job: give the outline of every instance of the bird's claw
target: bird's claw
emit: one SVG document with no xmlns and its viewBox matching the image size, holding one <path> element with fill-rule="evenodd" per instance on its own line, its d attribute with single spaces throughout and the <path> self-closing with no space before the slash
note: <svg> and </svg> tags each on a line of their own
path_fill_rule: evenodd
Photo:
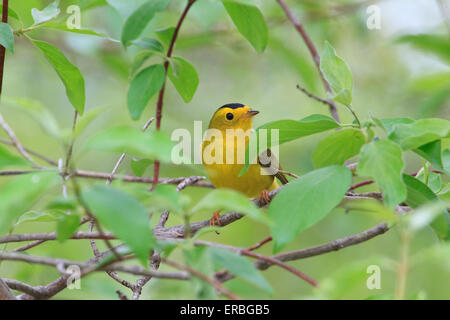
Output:
<svg viewBox="0 0 450 320">
<path fill-rule="evenodd" d="M 270 203 L 270 199 L 268 191 L 265 188 L 264 191 L 263 189 L 258 197 L 258 201 L 264 205 L 266 205 Z"/>
<path fill-rule="evenodd" d="M 211 227 L 212 226 L 220 226 L 221 224 L 220 215 L 220 211 L 215 211 L 212 216 L 209 223 Z M 216 231 L 215 230 L 216 234 L 220 234 L 218 233 L 220 232 Z"/>
</svg>

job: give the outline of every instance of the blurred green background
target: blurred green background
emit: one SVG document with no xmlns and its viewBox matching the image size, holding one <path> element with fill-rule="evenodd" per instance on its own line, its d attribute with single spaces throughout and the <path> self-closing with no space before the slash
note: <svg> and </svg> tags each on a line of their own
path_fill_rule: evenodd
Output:
<svg viewBox="0 0 450 320">
<path fill-rule="evenodd" d="M 249 44 L 236 30 L 219 0 L 198 0 L 192 8 L 181 30 L 174 54 L 190 61 L 198 71 L 200 83 L 193 100 L 186 104 L 168 81 L 163 111 L 162 130 L 168 133 L 177 128 L 193 130 L 193 120 L 201 120 L 205 129 L 214 110 L 225 103 L 236 102 L 247 104 L 261 112 L 255 120 L 255 126 L 277 119 L 299 119 L 314 113 L 328 114 L 326 106 L 308 98 L 295 88 L 297 83 L 320 96 L 325 96 L 317 71 L 302 40 L 275 1 L 257 1 L 269 26 L 269 44 L 264 54 L 257 54 Z M 395 41 L 400 35 L 421 33 L 450 35 L 445 19 L 445 11 L 439 1 L 423 0 L 351 1 L 309 1 L 286 1 L 304 24 L 310 36 L 320 52 L 327 39 L 352 70 L 355 81 L 353 105 L 361 120 L 368 120 L 370 114 L 376 117 L 450 117 L 450 68 L 435 56 Z M 225 284 L 231 289 L 238 288 L 242 297 L 270 299 L 330 298 L 343 299 L 389 298 L 393 296 L 396 274 L 391 262 L 399 259 L 399 233 L 395 229 L 365 243 L 340 251 L 291 263 L 321 283 L 322 289 L 317 291 L 289 273 L 274 266 L 263 273 L 274 289 L 274 296 L 269 296 L 237 279 Z M 138 49 L 131 46 L 126 53 L 121 44 L 97 37 L 44 29 L 29 33 L 34 38 L 47 41 L 61 49 L 73 64 L 79 67 L 86 81 L 86 110 L 104 106 L 106 110 L 90 124 L 75 143 L 74 160 L 76 168 L 106 172 L 111 171 L 119 155 L 83 150 L 83 142 L 97 131 L 119 124 L 130 124 L 140 128 L 155 112 L 156 96 L 151 100 L 140 121 L 132 121 L 126 107 L 126 96 L 129 84 L 129 66 Z M 3 96 L 7 98 L 22 97 L 38 101 L 52 113 L 62 129 L 70 130 L 73 118 L 73 109 L 68 101 L 62 84 L 42 54 L 24 37 L 16 39 L 16 53 L 6 57 Z M 425 229 L 414 237 L 410 253 L 413 257 L 407 285 L 407 298 L 450 299 L 450 249 L 440 244 L 431 229 Z M 362 231 L 378 223 L 376 219 L 366 215 L 336 209 L 325 219 L 302 234 L 287 247 L 286 251 L 313 246 Z M 1 106 L 3 114 L 23 144 L 54 159 L 64 158 L 65 148 L 46 134 L 33 118 L 15 106 L 4 101 Z M 81 4 L 81 27 L 101 32 L 118 40 L 125 16 L 108 5 L 95 6 L 103 1 L 60 1 L 63 12 L 69 4 Z M 280 161 L 285 169 L 300 175 L 312 170 L 311 154 L 319 140 L 325 136 L 319 134 L 280 146 Z M 203 239 L 244 247 L 251 245 L 268 236 L 268 229 L 247 219 L 243 219 L 220 231 L 220 235 L 208 234 Z M 127 291 L 103 273 L 95 273 L 81 280 L 81 290 L 64 290 L 54 298 L 101 299 L 117 299 L 116 290 Z M 1 277 L 18 279 L 33 285 L 43 285 L 58 277 L 57 271 L 49 267 L 3 261 L 0 266 Z M 194 299 L 195 295 L 189 282 L 153 279 L 144 288 L 142 299 Z M 93 257 L 87 240 L 76 240 L 63 243 L 49 242 L 30 250 L 31 254 L 80 260 Z M 167 11 L 159 13 L 147 28 L 146 35 L 153 36 L 155 30 L 175 25 L 186 1 L 172 0 Z M 32 25 L 31 8 L 42 8 L 50 2 L 37 0 L 11 0 L 10 5 L 27 25 Z M 161 176 L 170 177 L 206 174 L 201 165 L 163 166 Z M 378 264 L 381 268 L 381 290 L 370 290 L 366 288 L 367 268 Z M 371 4 L 377 5 L 381 11 L 381 29 L 368 30 L 366 7 Z M 55 231 L 54 223 L 31 223 L 18 226 L 13 233 Z M 421 165 L 418 159 L 405 153 L 406 172 L 416 172 Z M 199 188 L 188 188 L 182 192 L 199 200 L 208 190 Z M 354 119 L 343 106 L 339 110 L 342 122 L 349 123 Z M 143 1 L 123 1 L 130 11 Z M 131 173 L 128 158 L 118 172 Z M 181 220 L 172 214 L 167 225 L 181 224 Z M 271 254 L 271 243 L 259 250 L 264 254 Z M 207 213 L 193 217 L 195 221 L 210 218 Z M 372 191 L 374 187 L 365 187 L 360 192 Z M 10 178 L 1 177 L 0 185 Z M 16 245 L 9 244 L 6 249 L 12 250 Z M 150 167 L 146 175 L 153 175 Z"/>
</svg>

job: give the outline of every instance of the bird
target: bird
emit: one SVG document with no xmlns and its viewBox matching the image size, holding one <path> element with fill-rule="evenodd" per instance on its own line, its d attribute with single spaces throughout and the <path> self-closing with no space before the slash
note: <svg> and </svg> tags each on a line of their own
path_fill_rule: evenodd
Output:
<svg viewBox="0 0 450 320">
<path fill-rule="evenodd" d="M 276 176 L 282 184 L 286 184 L 288 181 L 282 173 L 278 161 L 269 149 L 259 154 L 256 163 L 251 163 L 245 173 L 240 175 L 244 165 L 242 161 L 238 162 L 238 156 L 244 154 L 250 139 L 249 133 L 252 128 L 253 117 L 260 113 L 252 109 L 248 106 L 240 103 L 228 103 L 218 108 L 213 115 L 210 121 L 208 129 L 205 134 L 202 144 L 202 161 L 209 179 L 216 188 L 224 188 L 238 191 L 249 197 L 257 197 L 267 203 L 269 202 L 268 192 L 280 187 L 275 178 Z M 220 210 L 214 213 L 210 221 L 210 225 L 220 225 Z"/>
</svg>

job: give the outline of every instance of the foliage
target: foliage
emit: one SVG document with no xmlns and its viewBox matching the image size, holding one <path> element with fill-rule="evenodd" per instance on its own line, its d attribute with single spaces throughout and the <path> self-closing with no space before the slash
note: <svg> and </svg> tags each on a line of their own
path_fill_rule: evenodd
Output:
<svg viewBox="0 0 450 320">
<path fill-rule="evenodd" d="M 115 0 L 89 2 L 72 0 L 86 11 L 109 12 L 116 24 L 106 35 L 88 28 L 71 29 L 66 26 L 66 4 L 37 0 L 42 10 L 23 3 L 9 9 L 10 23 L 0 23 L 0 43 L 14 60 L 20 51 L 39 49 L 61 80 L 75 117 L 72 128 L 61 130 L 68 122 L 59 118 L 68 114 L 66 105 L 56 98 L 61 88 L 53 87 L 55 108 L 25 95 L 13 98 L 6 90 L 1 102 L 13 110 L 24 110 L 38 126 L 28 126 L 29 146 L 43 146 L 33 141 L 37 127 L 66 151 L 55 160 L 49 160 L 22 148 L 15 136 L 0 146 L 0 176 L 11 176 L 0 188 L 0 237 L 19 228 L 36 234 L 36 224 L 56 233 L 57 246 L 69 246 L 69 239 L 84 228 L 83 217 L 94 217 L 97 224 L 117 237 L 116 242 L 125 244 L 124 255 L 134 255 L 146 269 L 155 251 L 166 259 L 177 259 L 206 276 L 218 281 L 222 267 L 235 277 L 226 287 L 246 296 L 247 284 L 265 295 L 276 298 L 288 296 L 294 286 L 289 283 L 286 290 L 259 270 L 243 252 L 219 243 L 211 246 L 198 241 L 200 237 L 221 242 L 203 223 L 190 223 L 212 215 L 213 211 L 233 212 L 235 221 L 243 215 L 253 224 L 242 231 L 237 223 L 222 229 L 221 233 L 231 232 L 230 243 L 246 248 L 246 241 L 260 241 L 251 233 L 273 237 L 273 252 L 304 247 L 300 240 L 315 245 L 343 236 L 335 229 L 342 228 L 350 233 L 362 229 L 359 212 L 370 212 L 373 218 L 364 222 L 386 221 L 401 234 L 403 239 L 419 235 L 426 230 L 430 245 L 448 248 L 450 236 L 448 209 L 450 198 L 450 121 L 439 116 L 448 98 L 449 71 L 418 77 L 407 89 L 399 87 L 394 91 L 405 90 L 414 97 L 423 95 L 424 100 L 417 104 L 418 118 L 413 118 L 408 107 L 405 118 L 374 107 L 384 101 L 383 92 L 370 93 L 381 101 L 365 106 L 366 80 L 347 50 L 341 49 L 341 37 L 321 23 L 327 41 L 320 43 L 322 53 L 315 58 L 319 69 L 314 72 L 306 57 L 294 50 L 279 30 L 289 26 L 268 27 L 280 14 L 268 4 L 258 6 L 252 1 L 234 0 L 212 1 L 185 1 L 182 8 L 172 0 L 131 0 L 127 6 Z M 282 153 L 288 150 L 295 159 L 282 167 L 302 168 L 300 176 L 270 194 L 271 200 L 266 210 L 259 199 L 249 199 L 235 190 L 191 191 L 198 180 L 158 178 L 160 161 L 170 177 L 183 176 L 196 172 L 191 168 L 170 165 L 174 143 L 165 129 L 160 129 L 161 114 L 173 128 L 185 118 L 207 120 L 213 109 L 198 111 L 202 106 L 218 104 L 214 93 L 207 96 L 207 90 L 220 90 L 212 83 L 224 75 L 202 65 L 202 59 L 215 59 L 214 53 L 203 54 L 205 45 L 213 52 L 227 52 L 219 59 L 239 53 L 239 65 L 233 67 L 231 78 L 248 77 L 247 59 L 269 59 L 274 54 L 299 73 L 309 88 L 315 89 L 302 112 L 308 115 L 299 120 L 298 112 L 288 116 L 282 104 L 291 99 L 279 96 L 280 105 L 274 105 L 265 123 L 256 128 L 257 133 L 267 132 L 269 142 L 272 130 L 278 131 Z M 117 97 L 112 88 L 99 99 L 94 99 L 87 84 L 96 81 L 85 61 L 92 57 L 65 45 L 60 39 L 68 36 L 95 42 L 95 57 L 107 71 L 101 76 L 119 78 L 122 98 L 119 108 L 114 107 L 115 118 L 110 122 L 110 107 L 94 105 L 109 95 Z M 346 261 L 339 259 L 333 264 L 343 267 L 329 277 L 322 268 L 307 270 L 315 276 L 323 278 L 323 287 L 307 293 L 309 298 L 341 298 L 364 282 L 366 263 L 358 262 L 355 254 L 346 271 Z M 431 55 L 448 66 L 449 60 L 448 37 L 431 34 L 401 36 L 392 46 L 405 44 Z M 194 286 L 195 298 L 218 298 L 212 284 L 191 273 L 190 282 Z M 314 99 L 323 104 L 337 103 L 343 121 L 318 113 Z M 157 129 L 141 130 L 135 122 L 153 112 L 156 104 Z M 277 92 L 276 77 L 267 76 L 256 79 L 264 84 L 258 91 Z M 83 172 L 78 165 L 90 162 L 107 173 Z M 131 156 L 128 174 L 124 175 L 125 166 L 109 175 L 114 165 Z M 329 88 L 326 99 L 316 97 L 321 77 Z M 169 212 L 173 227 L 166 228 L 158 218 Z M 336 217 L 336 208 L 344 208 L 352 214 Z M 153 183 L 150 193 L 147 185 L 129 186 L 128 182 Z M 9 271 L 20 280 L 30 280 L 19 272 Z M 155 170 L 154 178 L 145 177 L 149 167 Z M 112 50 L 116 59 L 106 60 L 107 50 Z M 171 101 L 163 108 L 165 89 Z M 44 77 L 39 65 L 35 80 Z M 309 13 L 306 3 L 296 7 Z M 225 26 L 226 30 L 211 28 L 215 24 Z M 359 298 L 374 298 L 365 291 Z M 240 174 L 244 174 L 250 165 L 246 162 Z M 126 70 L 123 78 L 113 71 Z M 282 85 L 295 88 L 295 84 L 285 81 Z M 381 297 L 392 298 L 393 289 Z M 174 232 L 170 238 L 163 237 L 164 232 Z M 126 154 L 117 163 L 115 155 Z M 190 238 L 192 227 L 199 233 Z M 241 46 L 241 40 L 247 41 L 251 46 Z M 391 76 L 386 66 L 383 77 Z M 392 238 L 388 240 L 397 246 L 398 239 Z M 52 256 L 57 250 L 42 251 Z M 24 41 L 30 41 L 34 46 L 26 47 Z M 362 185 L 367 193 L 357 193 Z M 384 267 L 385 259 L 376 258 Z M 184 34 L 184 26 L 193 32 Z M 100 182 L 83 178 L 100 178 Z M 317 141 L 313 148 L 308 141 Z M 398 246 L 410 246 L 406 241 Z"/>
</svg>

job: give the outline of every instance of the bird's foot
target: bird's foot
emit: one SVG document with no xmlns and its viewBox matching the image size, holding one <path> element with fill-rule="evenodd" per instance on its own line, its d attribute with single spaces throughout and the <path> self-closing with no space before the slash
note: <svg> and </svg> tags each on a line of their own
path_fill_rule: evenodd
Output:
<svg viewBox="0 0 450 320">
<path fill-rule="evenodd" d="M 258 201 L 263 204 L 266 205 L 270 203 L 270 199 L 269 194 L 267 189 L 263 189 L 265 190 L 262 190 L 258 197 Z"/>
<path fill-rule="evenodd" d="M 221 225 L 220 214 L 220 210 L 218 210 L 214 212 L 209 222 L 210 226 L 219 226 Z M 215 230 L 216 234 L 220 234 L 218 233 L 220 232 L 216 231 Z"/>
</svg>

